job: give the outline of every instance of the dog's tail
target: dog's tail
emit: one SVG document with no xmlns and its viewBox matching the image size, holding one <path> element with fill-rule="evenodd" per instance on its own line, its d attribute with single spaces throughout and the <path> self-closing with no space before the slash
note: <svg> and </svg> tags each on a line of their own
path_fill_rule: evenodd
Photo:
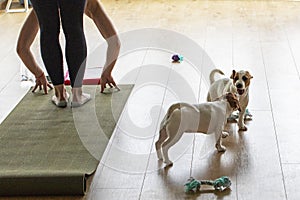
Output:
<svg viewBox="0 0 300 200">
<path fill-rule="evenodd" d="M 214 81 L 215 83 L 214 75 L 215 77 L 215 73 L 220 73 L 218 74 L 224 75 L 224 73 L 219 69 L 216 69 L 212 70 L 209 76 L 210 82 L 211 85 Z"/>
</svg>

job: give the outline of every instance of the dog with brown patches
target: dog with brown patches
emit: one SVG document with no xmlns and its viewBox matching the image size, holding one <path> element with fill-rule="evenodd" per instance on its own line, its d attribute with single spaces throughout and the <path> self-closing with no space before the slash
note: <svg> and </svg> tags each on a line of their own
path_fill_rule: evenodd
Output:
<svg viewBox="0 0 300 200">
<path fill-rule="evenodd" d="M 225 74 L 220 70 L 218 69 L 214 69 L 210 74 L 210 84 L 211 84 L 208 92 L 207 99 L 208 102 L 213 101 L 217 98 L 224 94 L 228 92 L 231 92 L 237 94 L 239 99 L 240 106 L 241 112 L 240 110 L 238 122 L 239 131 L 244 131 L 248 130 L 244 123 L 246 109 L 248 105 L 249 99 L 249 90 L 250 82 L 253 77 L 249 72 L 249 71 L 242 70 L 238 71 L 233 70 L 231 75 L 230 78 L 223 78 L 216 80 L 215 81 L 214 77 L 216 73 L 223 75 Z"/>
<path fill-rule="evenodd" d="M 239 109 L 239 102 L 237 96 L 233 93 L 227 93 L 218 98 L 213 102 L 207 102 L 199 104 L 177 103 L 170 106 L 164 118 L 161 123 L 160 127 L 159 138 L 155 144 L 158 158 L 163 160 L 167 167 L 173 163 L 169 160 L 168 153 L 169 148 L 179 141 L 183 134 L 192 132 L 193 133 L 198 132 L 206 134 L 210 134 L 214 133 L 216 138 L 216 147 L 219 152 L 224 152 L 226 149 L 221 142 L 222 137 L 227 137 L 229 133 L 223 132 L 224 126 L 226 124 L 226 120 L 232 112 Z"/>
</svg>

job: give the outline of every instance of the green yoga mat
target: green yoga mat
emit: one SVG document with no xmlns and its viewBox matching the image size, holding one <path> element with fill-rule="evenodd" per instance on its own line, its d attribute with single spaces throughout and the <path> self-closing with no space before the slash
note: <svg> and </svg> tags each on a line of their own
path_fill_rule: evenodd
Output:
<svg viewBox="0 0 300 200">
<path fill-rule="evenodd" d="M 88 86 L 84 87 L 84 91 L 91 94 L 92 100 L 83 106 L 78 108 L 58 108 L 51 103 L 50 99 L 53 94 L 45 95 L 28 92 L 22 100 L 3 122 L 0 126 L 0 196 L 33 195 L 83 195 L 86 190 L 86 178 L 94 172 L 99 162 L 132 89 L 134 85 L 120 85 L 121 91 L 112 91 L 105 94 L 100 94 L 98 86 Z"/>
</svg>

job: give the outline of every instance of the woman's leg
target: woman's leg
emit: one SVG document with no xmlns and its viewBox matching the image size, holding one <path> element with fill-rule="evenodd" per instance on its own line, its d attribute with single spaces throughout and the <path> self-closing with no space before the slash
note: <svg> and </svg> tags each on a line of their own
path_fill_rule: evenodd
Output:
<svg viewBox="0 0 300 200">
<path fill-rule="evenodd" d="M 72 105 L 74 107 L 80 106 L 85 103 L 90 99 L 90 95 L 86 94 L 82 92 L 82 82 L 84 75 L 86 64 L 87 49 L 85 37 L 83 29 L 83 17 L 85 6 L 85 0 L 59 0 L 60 12 L 63 30 L 65 35 L 66 41 L 66 60 L 67 60 L 73 94 Z"/>
<path fill-rule="evenodd" d="M 66 95 L 64 87 L 63 59 L 62 53 L 59 41 L 60 23 L 59 10 L 59 6 L 57 0 L 32 0 L 33 7 L 38 18 L 39 23 L 40 27 L 41 52 L 44 64 L 55 88 L 55 97 L 52 101 L 56 104 L 62 101 L 66 101 Z"/>
<path fill-rule="evenodd" d="M 60 12 L 63 30 L 65 35 L 66 41 L 66 60 L 68 64 L 69 74 L 70 74 L 71 86 L 74 88 L 81 87 L 84 74 L 86 61 L 87 51 L 86 42 L 83 27 L 83 17 L 85 5 L 85 0 L 59 0 Z"/>
<path fill-rule="evenodd" d="M 59 41 L 60 25 L 59 10 L 58 6 L 57 1 L 53 0 L 33 0 L 32 3 L 35 11 L 37 15 L 40 27 L 40 37 L 41 53 L 45 66 L 52 81 L 54 85 L 60 85 L 64 83 L 63 64 L 63 60 L 62 53 Z"/>
</svg>

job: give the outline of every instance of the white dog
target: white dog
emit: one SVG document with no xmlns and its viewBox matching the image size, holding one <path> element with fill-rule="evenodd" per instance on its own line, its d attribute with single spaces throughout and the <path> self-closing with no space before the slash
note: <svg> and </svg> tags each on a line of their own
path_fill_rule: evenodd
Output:
<svg viewBox="0 0 300 200">
<path fill-rule="evenodd" d="M 162 159 L 167 166 L 172 165 L 172 162 L 169 160 L 168 153 L 169 148 L 173 146 L 182 136 L 184 132 L 199 132 L 208 134 L 215 133 L 216 139 L 216 147 L 219 152 L 223 152 L 227 149 L 222 145 L 221 140 L 222 137 L 226 137 L 229 133 L 223 133 L 224 126 L 226 122 L 227 117 L 235 110 L 239 109 L 239 104 L 237 96 L 233 93 L 228 93 L 217 99 L 218 101 L 202 103 L 203 104 L 196 104 L 194 105 L 186 103 L 177 103 L 172 105 L 168 110 L 164 118 L 161 123 L 160 127 L 159 138 L 155 144 L 158 158 L 161 160 Z"/>
<path fill-rule="evenodd" d="M 217 69 L 214 69 L 210 74 L 210 85 L 211 83 L 207 97 L 207 101 L 214 101 L 215 99 L 228 92 L 230 92 L 234 93 L 238 95 L 240 107 L 241 111 L 240 110 L 238 122 L 239 131 L 246 131 L 247 127 L 245 126 L 244 121 L 246 109 L 248 105 L 249 99 L 249 90 L 250 80 L 254 77 L 247 71 L 241 70 L 237 72 L 234 69 L 230 78 L 222 78 L 218 80 L 214 81 L 214 75 L 217 73 L 224 75 L 224 74 L 221 70 Z"/>
</svg>

